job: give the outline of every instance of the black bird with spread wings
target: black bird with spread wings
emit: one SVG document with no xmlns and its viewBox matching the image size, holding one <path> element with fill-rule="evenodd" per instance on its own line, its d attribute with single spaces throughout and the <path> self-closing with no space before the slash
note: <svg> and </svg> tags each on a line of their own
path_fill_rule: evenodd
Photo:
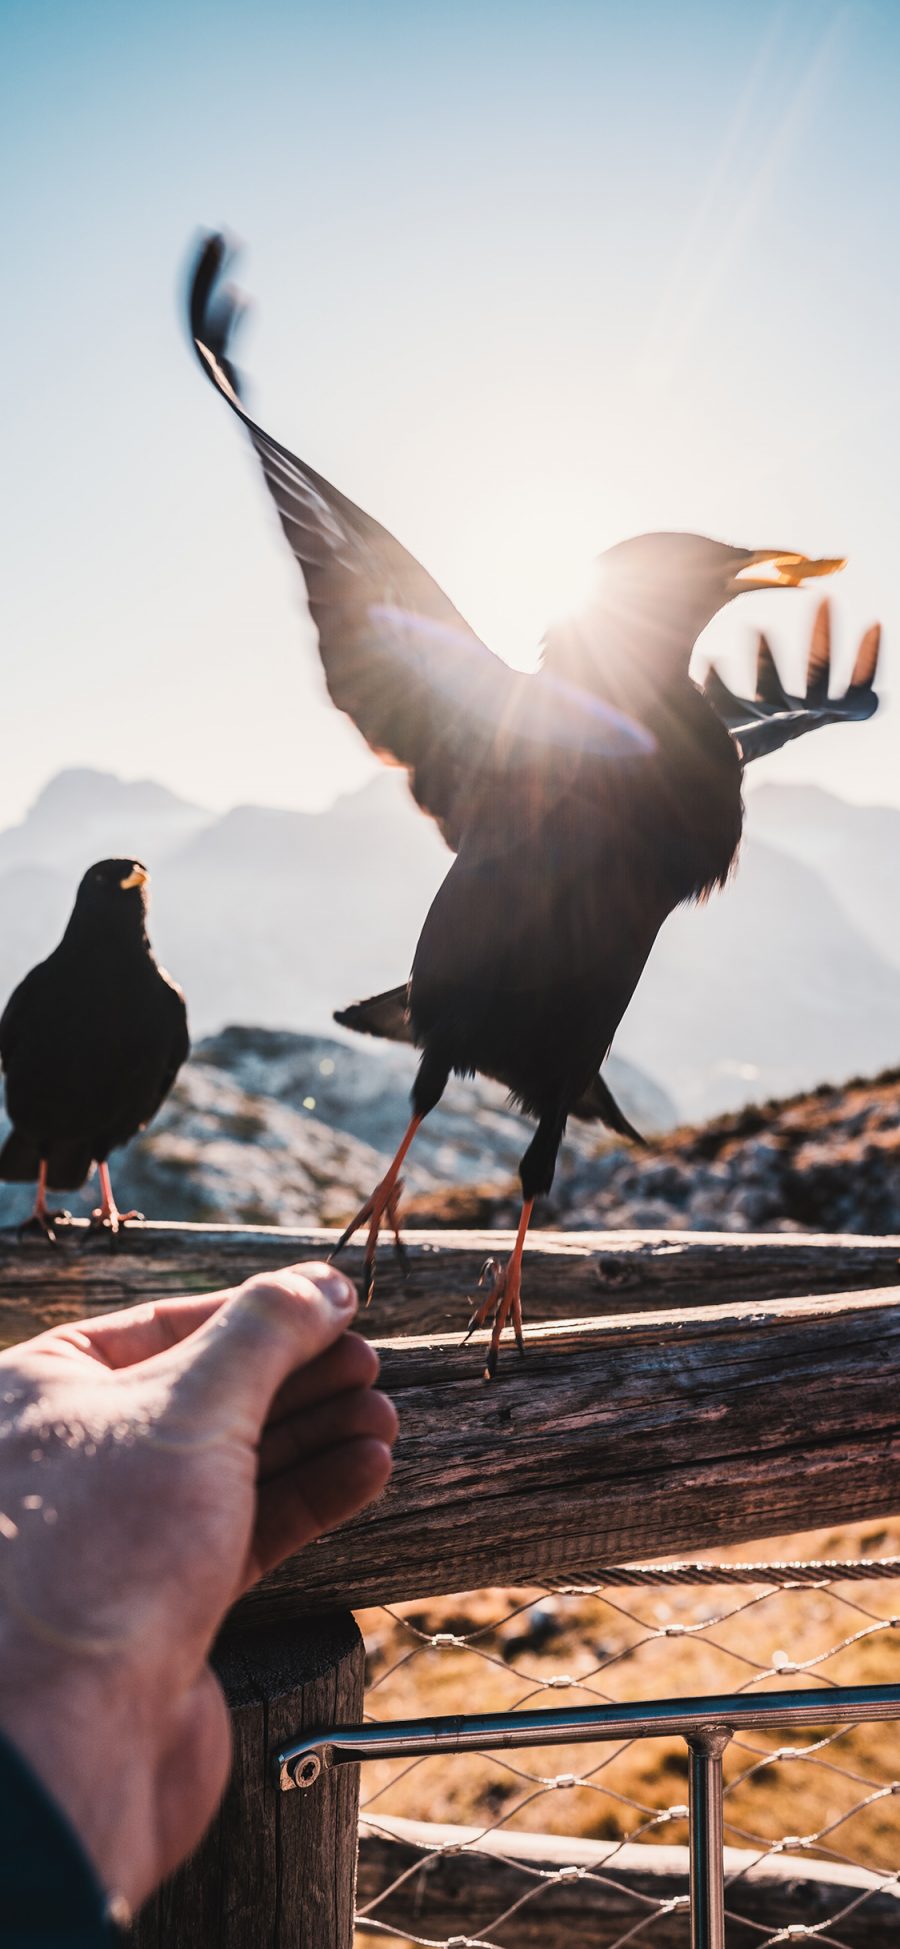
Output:
<svg viewBox="0 0 900 1949">
<path fill-rule="evenodd" d="M 6 1108 L 13 1127 L 0 1153 L 0 1180 L 38 1182 L 35 1208 L 27 1227 L 56 1239 L 46 1191 L 79 1188 L 97 1163 L 102 1197 L 93 1222 L 113 1235 L 129 1215 L 118 1212 L 107 1166 L 110 1151 L 125 1143 L 157 1113 L 190 1049 L 183 992 L 155 960 L 146 931 L 148 873 L 142 864 L 124 857 L 98 862 L 83 876 L 63 939 L 51 954 L 28 973 L 14 991 L 0 1019 L 0 1062 L 5 1076 Z"/>
<path fill-rule="evenodd" d="M 545 633 L 541 670 L 522 676 L 490 653 L 427 573 L 388 532 L 249 419 L 230 354 L 240 303 L 221 279 L 227 252 L 222 236 L 209 236 L 199 252 L 190 288 L 190 329 L 199 361 L 250 435 L 289 544 L 303 573 L 330 695 L 381 757 L 406 768 L 415 800 L 436 822 L 456 857 L 425 919 L 408 984 L 337 1013 L 337 1021 L 368 1033 L 413 1041 L 422 1050 L 408 1129 L 385 1176 L 339 1242 L 367 1223 L 366 1294 L 371 1290 L 378 1233 L 386 1218 L 397 1234 L 401 1165 L 420 1123 L 439 1100 L 451 1071 L 495 1077 L 538 1125 L 520 1166 L 524 1208 L 509 1263 L 490 1267 L 490 1286 L 470 1325 L 493 1324 L 485 1374 L 494 1374 L 501 1331 L 509 1321 L 521 1343 L 521 1258 L 534 1199 L 549 1190 L 567 1117 L 588 1117 L 636 1138 L 599 1072 L 662 923 L 674 908 L 725 883 L 736 857 L 742 826 L 742 764 L 820 722 L 872 710 L 876 647 L 868 637 L 847 698 L 827 704 L 827 671 L 819 643 L 805 700 L 783 693 L 766 645 L 760 652 L 757 697 L 736 699 L 713 673 L 704 695 L 687 674 L 694 640 L 722 606 L 744 590 L 796 586 L 843 565 L 770 548 L 747 550 L 683 534 L 648 535 L 617 545 L 599 558 L 589 602 Z"/>
</svg>

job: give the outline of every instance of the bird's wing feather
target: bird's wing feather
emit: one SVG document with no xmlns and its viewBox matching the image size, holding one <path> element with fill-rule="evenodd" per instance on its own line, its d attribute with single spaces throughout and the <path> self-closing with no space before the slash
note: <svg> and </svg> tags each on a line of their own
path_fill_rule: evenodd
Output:
<svg viewBox="0 0 900 1949">
<path fill-rule="evenodd" d="M 39 963 L 25 976 L 12 993 L 0 1018 L 0 1064 L 7 1069 L 12 1058 L 15 1040 L 26 1021 L 31 1003 L 44 985 L 44 963 Z"/>
<path fill-rule="evenodd" d="M 472 771 L 483 763 L 495 729 L 523 680 L 485 647 L 429 574 L 389 532 L 256 425 L 245 412 L 229 349 L 240 306 L 219 281 L 227 253 L 223 238 L 213 236 L 203 245 L 194 272 L 190 296 L 190 327 L 197 354 L 207 375 L 248 429 L 286 537 L 305 578 L 311 613 L 316 624 L 327 685 L 334 703 L 351 717 L 377 755 L 407 767 L 415 800 L 437 820 L 451 846 L 459 842 L 459 812 Z"/>
<path fill-rule="evenodd" d="M 185 999 L 181 988 L 160 968 L 160 973 L 165 981 L 168 998 L 166 1006 L 170 1021 L 170 1045 L 160 1083 L 159 1092 L 153 1107 L 145 1121 L 149 1122 L 156 1114 L 172 1088 L 181 1067 L 190 1053 L 190 1043 Z"/>
<path fill-rule="evenodd" d="M 189 303 L 190 328 L 197 355 L 206 374 L 244 424 L 253 443 L 288 542 L 303 573 L 329 693 L 381 758 L 407 768 L 414 799 L 435 819 L 449 845 L 456 850 L 485 782 L 497 769 L 533 773 L 536 756 L 549 749 L 633 756 L 652 747 L 652 740 L 627 718 L 566 686 L 537 685 L 490 652 L 426 570 L 388 531 L 259 427 L 245 412 L 230 348 L 242 304 L 220 280 L 228 251 L 222 236 L 210 236 L 202 246 L 193 273 Z M 541 788 L 532 799 L 539 809 L 565 789 L 566 769 L 541 764 Z"/>
<path fill-rule="evenodd" d="M 842 696 L 830 697 L 831 652 L 830 611 L 827 601 L 816 612 L 808 655 L 806 689 L 804 696 L 793 696 L 784 688 L 768 641 L 762 634 L 758 640 L 755 696 L 751 699 L 739 697 L 729 689 L 715 668 L 710 668 L 703 690 L 740 748 L 743 764 L 772 752 L 807 732 L 840 722 L 864 721 L 876 712 L 879 700 L 874 687 L 880 647 L 880 625 L 870 627 L 861 641 L 850 683 Z"/>
</svg>

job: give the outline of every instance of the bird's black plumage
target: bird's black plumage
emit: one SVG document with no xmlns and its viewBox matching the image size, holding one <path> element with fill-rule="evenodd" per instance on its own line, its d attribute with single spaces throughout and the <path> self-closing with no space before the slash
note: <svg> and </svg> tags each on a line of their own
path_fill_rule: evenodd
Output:
<svg viewBox="0 0 900 1949">
<path fill-rule="evenodd" d="M 111 1151 L 127 1142 L 159 1109 L 189 1051 L 186 1006 L 181 990 L 156 962 L 146 932 L 146 871 L 138 862 L 125 858 L 100 861 L 83 876 L 64 936 L 49 957 L 32 969 L 15 990 L 0 1019 L 0 1057 L 5 1077 L 7 1111 L 13 1128 L 0 1154 L 0 1178 L 17 1181 L 34 1180 L 51 1190 L 78 1189 L 95 1163 L 104 1167 Z"/>
<path fill-rule="evenodd" d="M 389 534 L 248 419 L 228 342 L 237 307 L 218 287 L 226 247 L 208 238 L 195 267 L 189 308 L 193 340 L 204 370 L 247 427 L 289 542 L 304 576 L 330 694 L 380 754 L 407 767 L 416 801 L 435 819 L 456 856 L 425 920 L 407 987 L 353 1006 L 337 1019 L 372 1033 L 411 1038 L 423 1052 L 413 1096 L 414 1124 L 438 1101 L 450 1072 L 480 1072 L 500 1080 L 539 1126 L 520 1167 L 525 1206 L 551 1185 L 560 1140 L 569 1114 L 597 1116 L 614 1128 L 630 1130 L 598 1074 L 664 919 L 681 902 L 702 898 L 727 879 L 740 845 L 742 753 L 723 715 L 688 675 L 693 641 L 721 606 L 744 588 L 789 586 L 836 566 L 770 550 L 739 549 L 691 535 L 655 535 L 618 545 L 599 560 L 593 596 L 582 610 L 545 633 L 542 668 L 532 677 L 513 672 L 484 647 L 428 574 Z M 382 1215 L 395 1216 L 397 1172 L 410 1132 L 389 1175 L 358 1219 L 371 1219 L 370 1248 Z"/>
</svg>

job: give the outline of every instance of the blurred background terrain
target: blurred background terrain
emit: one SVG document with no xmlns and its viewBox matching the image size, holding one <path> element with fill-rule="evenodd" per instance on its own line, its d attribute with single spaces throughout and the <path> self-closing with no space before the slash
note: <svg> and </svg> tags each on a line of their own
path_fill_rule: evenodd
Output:
<svg viewBox="0 0 900 1949">
<path fill-rule="evenodd" d="M 399 1139 L 416 1058 L 411 1048 L 345 1035 L 331 1020 L 332 1008 L 405 979 L 422 915 L 450 859 L 438 836 L 410 803 L 402 776 L 383 773 L 319 814 L 248 805 L 218 815 L 151 782 L 126 783 L 110 774 L 74 769 L 52 779 L 21 823 L 0 833 L 0 989 L 4 994 L 54 944 L 65 923 L 77 878 L 94 857 L 130 852 L 152 865 L 151 938 L 188 995 L 195 1056 L 154 1126 L 120 1159 L 116 1180 L 137 1208 L 169 1216 L 299 1224 L 337 1221 L 361 1203 Z M 546 1222 L 601 1226 L 900 1231 L 900 1083 L 891 1073 L 900 1063 L 900 904 L 892 890 L 900 848 L 900 809 L 854 805 L 819 787 L 766 785 L 752 794 L 740 869 L 725 893 L 668 921 L 617 1041 L 608 1075 L 629 1116 L 654 1144 L 648 1155 L 609 1141 L 598 1127 L 571 1122 Z M 410 1223 L 513 1224 L 512 1182 L 528 1129 L 499 1088 L 478 1079 L 453 1083 L 418 1138 L 407 1172 Z M 23 1193 L 3 1187 L 0 1213 L 17 1211 Z M 751 1106 L 788 1098 L 782 1110 L 753 1115 Z M 877 1086 L 843 1089 L 850 1078 L 879 1075 Z"/>
</svg>

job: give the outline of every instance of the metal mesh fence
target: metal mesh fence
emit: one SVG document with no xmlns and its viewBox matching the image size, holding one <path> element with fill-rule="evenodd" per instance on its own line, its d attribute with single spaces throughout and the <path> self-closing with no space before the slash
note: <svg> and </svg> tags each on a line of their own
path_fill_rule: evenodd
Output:
<svg viewBox="0 0 900 1949">
<path fill-rule="evenodd" d="M 582 1580 L 367 1611 L 362 1618 L 368 1653 L 367 1717 L 374 1720 L 552 1704 L 645 1700 L 709 1694 L 900 1682 L 900 1558 L 851 1562 L 689 1565 L 592 1569 Z M 374 1761 L 362 1769 L 359 1945 L 414 1943 L 430 1949 L 528 1949 L 542 1941 L 673 1949 L 689 1940 L 687 1872 L 687 1747 L 674 1737 L 565 1747 L 558 1772 L 548 1766 L 552 1750 Z M 725 1753 L 726 1924 L 728 1949 L 757 1949 L 805 1939 L 845 1949 L 900 1943 L 900 1728 L 879 1722 L 817 1733 L 814 1711 L 802 1736 L 762 1732 L 735 1735 Z"/>
</svg>

